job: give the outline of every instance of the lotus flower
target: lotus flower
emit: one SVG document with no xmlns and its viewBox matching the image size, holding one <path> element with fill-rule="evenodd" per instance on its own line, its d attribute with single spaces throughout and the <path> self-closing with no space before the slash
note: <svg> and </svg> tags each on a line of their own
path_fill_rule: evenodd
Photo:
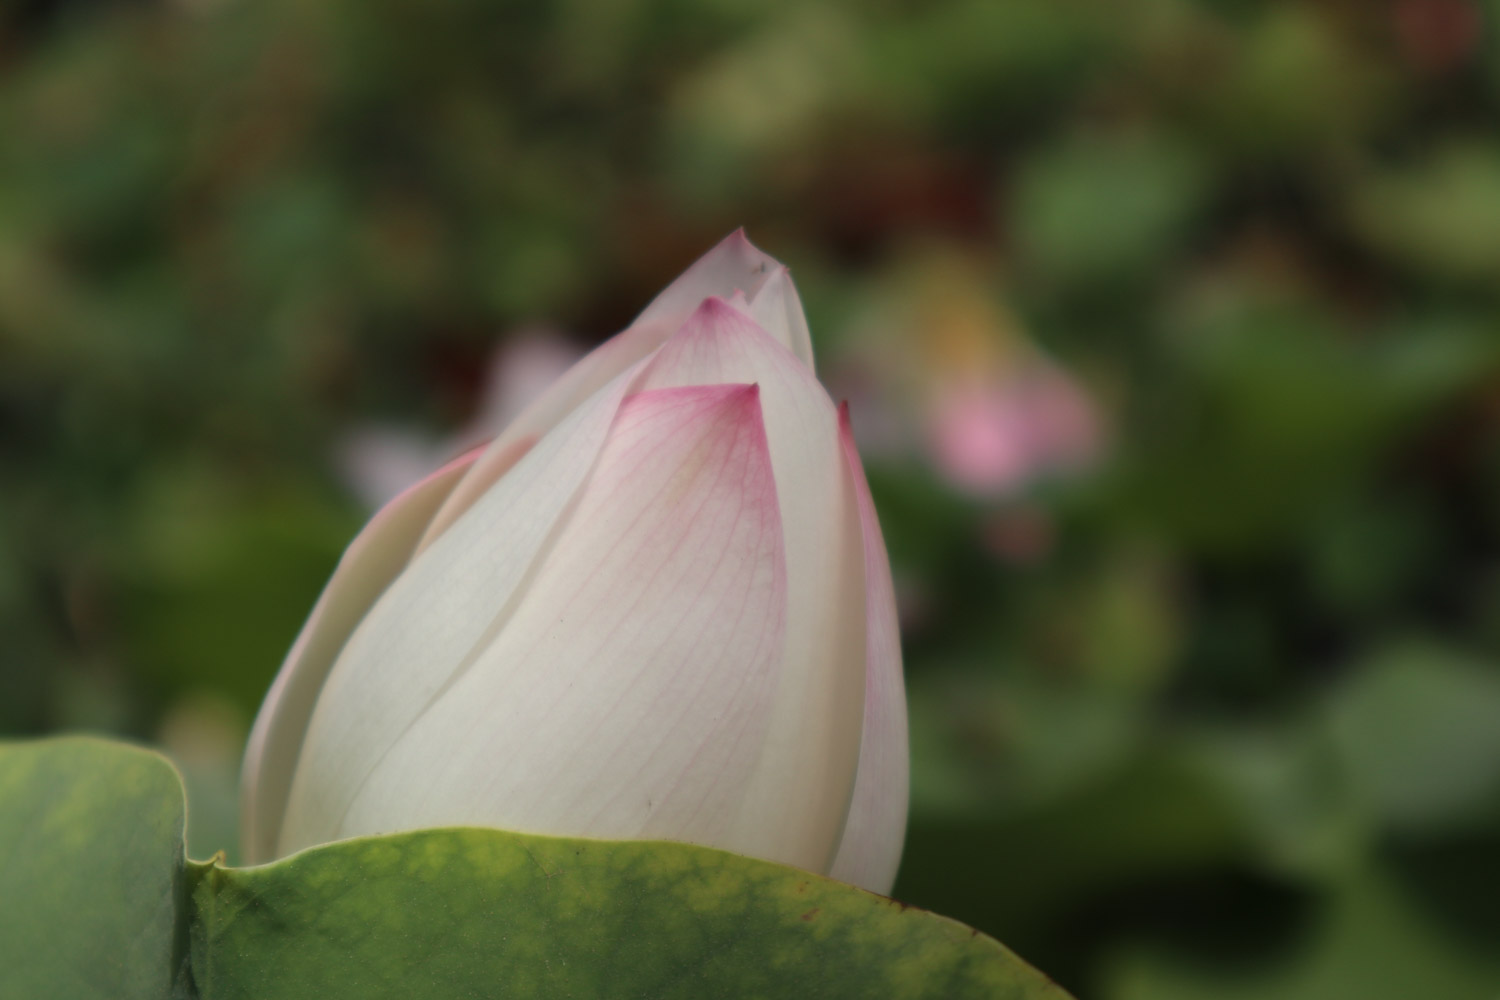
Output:
<svg viewBox="0 0 1500 1000">
<path fill-rule="evenodd" d="M 892 885 L 904 834 L 908 778 L 906 719 L 894 601 L 884 544 L 846 418 L 815 379 L 807 324 L 788 271 L 736 232 L 663 291 L 631 326 L 583 358 L 488 445 L 456 460 L 389 502 L 351 544 L 297 639 L 256 720 L 243 772 L 244 851 L 259 862 L 335 839 L 433 826 L 480 825 L 541 834 L 688 841 L 798 866 L 885 893 Z"/>
</svg>

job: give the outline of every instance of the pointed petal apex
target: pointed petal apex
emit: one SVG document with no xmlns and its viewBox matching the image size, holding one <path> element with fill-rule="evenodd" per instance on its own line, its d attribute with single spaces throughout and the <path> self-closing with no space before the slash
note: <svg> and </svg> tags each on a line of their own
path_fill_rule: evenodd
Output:
<svg viewBox="0 0 1500 1000">
<path fill-rule="evenodd" d="M 778 261 L 753 246 L 740 228 L 728 236 L 692 265 L 644 310 L 633 327 L 665 327 L 667 335 L 674 331 L 704 299 L 715 296 L 727 299 L 737 291 L 743 292 L 747 299 L 752 299 L 772 273 L 781 266 Z"/>
<path fill-rule="evenodd" d="M 786 267 L 778 266 L 766 279 L 750 298 L 750 314 L 761 327 L 790 349 L 809 370 L 814 370 L 814 359 L 809 328 L 801 301 Z"/>
</svg>

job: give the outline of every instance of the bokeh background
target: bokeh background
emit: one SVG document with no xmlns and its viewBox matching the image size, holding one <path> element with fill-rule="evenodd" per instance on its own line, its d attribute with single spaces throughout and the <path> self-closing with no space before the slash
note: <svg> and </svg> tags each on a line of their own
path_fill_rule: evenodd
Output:
<svg viewBox="0 0 1500 1000">
<path fill-rule="evenodd" d="M 1086 1000 L 1475 998 L 1500 996 L 1500 9 L 1496 0 L 943 0 L 554 0 L 8 0 L 0 9 L 0 735 L 97 730 L 165 746 L 189 777 L 194 854 L 233 847 L 237 755 L 259 699 L 342 548 L 378 501 L 505 418 L 578 352 L 620 328 L 680 269 L 737 225 L 792 267 L 809 311 L 822 378 L 851 403 L 900 587 L 912 714 L 915 794 L 899 896 L 992 932 Z"/>
</svg>

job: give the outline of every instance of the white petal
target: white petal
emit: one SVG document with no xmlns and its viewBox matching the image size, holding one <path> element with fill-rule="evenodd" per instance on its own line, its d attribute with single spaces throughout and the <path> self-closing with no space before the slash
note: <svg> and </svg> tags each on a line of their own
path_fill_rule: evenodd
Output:
<svg viewBox="0 0 1500 1000">
<path fill-rule="evenodd" d="M 905 833 L 909 788 L 908 726 L 896 605 L 888 557 L 873 503 L 849 424 L 846 405 L 840 412 L 841 441 L 855 489 L 859 519 L 863 532 L 866 593 L 866 676 L 863 727 L 859 765 L 845 831 L 830 874 L 836 878 L 882 894 L 889 894 L 899 865 Z"/>
<path fill-rule="evenodd" d="M 856 504 L 839 442 L 837 410 L 809 370 L 788 350 L 724 300 L 708 299 L 644 369 L 641 388 L 733 382 L 758 382 L 786 545 L 788 613 L 782 678 L 766 746 L 742 808 L 745 829 L 755 829 L 757 841 L 778 845 L 770 855 L 822 873 L 831 865 L 852 792 L 860 739 L 865 664 L 863 549 L 858 521 L 848 516 Z"/>
<path fill-rule="evenodd" d="M 636 374 L 634 368 L 621 374 L 539 440 L 502 479 L 480 497 L 437 540 L 418 553 L 354 630 L 324 683 L 297 764 L 278 846 L 279 855 L 333 838 L 363 782 L 400 737 L 468 666 L 503 624 L 538 555 L 593 466 L 626 389 Z"/>
<path fill-rule="evenodd" d="M 633 325 L 655 327 L 663 330 L 662 339 L 676 332 L 705 299 L 712 297 L 728 299 L 738 292 L 753 302 L 764 286 L 786 270 L 780 263 L 754 246 L 741 229 L 732 233 L 701 258 L 650 303 Z M 795 352 L 797 346 L 789 340 L 783 343 Z M 800 300 L 795 303 L 800 315 Z"/>
<path fill-rule="evenodd" d="M 394 498 L 375 515 L 347 549 L 294 644 L 263 703 L 249 740 L 242 775 L 242 849 L 248 862 L 257 863 L 273 858 L 297 756 L 319 691 L 347 637 L 387 585 L 407 563 L 424 528 L 441 503 L 478 456 L 477 450 L 459 458 Z"/>
<path fill-rule="evenodd" d="M 761 327 L 786 346 L 811 370 L 815 370 L 810 333 L 800 298 L 792 282 L 789 271 L 783 266 L 778 266 L 749 300 L 750 314 Z"/>
<path fill-rule="evenodd" d="M 730 235 L 702 257 L 654 299 L 628 328 L 606 341 L 567 371 L 550 389 L 528 407 L 495 440 L 488 455 L 478 463 L 433 520 L 419 547 L 424 549 L 501 476 L 508 466 L 503 460 L 517 442 L 536 440 L 617 375 L 654 351 L 680 327 L 703 300 L 711 296 L 729 296 L 738 291 L 753 295 L 778 271 L 784 271 L 780 264 L 753 246 L 741 230 Z M 792 290 L 792 302 L 800 318 L 801 308 Z M 805 361 L 811 365 L 810 347 Z"/>
<path fill-rule="evenodd" d="M 426 825 L 479 824 L 540 832 L 622 838 L 667 838 L 726 846 L 773 858 L 772 846 L 731 825 L 769 724 L 780 661 L 786 603 L 786 579 L 775 490 L 755 386 L 718 385 L 647 392 L 627 398 L 575 509 L 535 571 L 512 616 L 467 670 L 417 721 L 372 776 L 337 831 L 340 837 Z"/>
</svg>

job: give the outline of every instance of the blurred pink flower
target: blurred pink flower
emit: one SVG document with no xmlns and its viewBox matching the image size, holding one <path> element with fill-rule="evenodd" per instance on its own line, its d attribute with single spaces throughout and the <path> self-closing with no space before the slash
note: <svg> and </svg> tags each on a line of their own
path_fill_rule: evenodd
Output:
<svg viewBox="0 0 1500 1000">
<path fill-rule="evenodd" d="M 1018 372 L 988 379 L 961 378 L 934 391 L 927 418 L 931 457 L 939 472 L 955 486 L 968 493 L 986 496 L 1011 494 L 1032 480 L 1048 473 L 1084 467 L 1096 456 L 1100 434 L 1092 404 L 1074 382 L 1052 365 L 1039 361 Z"/>
<path fill-rule="evenodd" d="M 951 249 L 928 250 L 878 276 L 867 314 L 855 320 L 860 333 L 834 343 L 829 366 L 836 392 L 850 399 L 857 441 L 872 459 L 890 462 L 924 460 L 957 491 L 988 500 L 1011 497 L 1042 477 L 1084 469 L 1098 458 L 1106 435 L 1098 407 L 1077 380 L 1033 345 L 1017 321 L 994 297 L 993 281 L 979 263 Z"/>
</svg>

